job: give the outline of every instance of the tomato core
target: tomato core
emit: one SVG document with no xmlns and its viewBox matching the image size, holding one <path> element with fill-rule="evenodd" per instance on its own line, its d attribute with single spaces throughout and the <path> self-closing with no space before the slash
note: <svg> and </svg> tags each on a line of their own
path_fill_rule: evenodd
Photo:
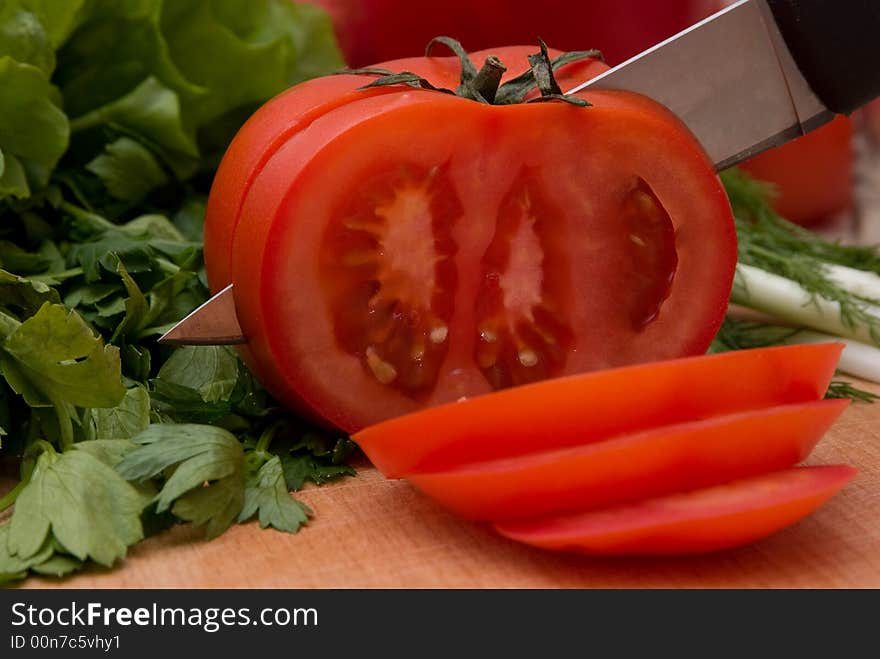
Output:
<svg viewBox="0 0 880 659">
<path fill-rule="evenodd" d="M 324 241 L 323 260 L 325 291 L 334 310 L 334 328 L 338 344 L 349 353 L 358 357 L 365 368 L 379 383 L 399 389 L 413 396 L 432 389 L 448 349 L 448 328 L 453 309 L 449 292 L 455 289 L 456 274 L 454 260 L 455 247 L 450 228 L 462 214 L 461 205 L 443 167 L 425 168 L 406 166 L 375 176 L 362 187 L 328 230 Z"/>
<path fill-rule="evenodd" d="M 429 167 L 406 164 L 371 176 L 352 193 L 324 234 L 322 254 L 325 293 L 332 309 L 336 343 L 346 352 L 357 357 L 368 374 L 378 382 L 417 400 L 433 392 L 448 350 L 449 328 L 456 302 L 474 305 L 473 360 L 492 389 L 530 383 L 562 374 L 573 349 L 575 332 L 570 323 L 572 302 L 570 237 L 559 231 L 560 219 L 572 213 L 546 193 L 546 179 L 533 167 L 524 166 L 500 201 L 491 239 L 480 262 L 480 278 L 473 293 L 461 295 L 455 258 L 458 248 L 452 229 L 465 213 L 445 164 Z M 616 212 L 625 267 L 622 307 L 636 333 L 645 329 L 657 316 L 670 291 L 678 261 L 672 220 L 646 181 L 635 177 L 630 185 L 622 187 Z M 589 242 L 589 234 L 575 238 Z"/>
</svg>

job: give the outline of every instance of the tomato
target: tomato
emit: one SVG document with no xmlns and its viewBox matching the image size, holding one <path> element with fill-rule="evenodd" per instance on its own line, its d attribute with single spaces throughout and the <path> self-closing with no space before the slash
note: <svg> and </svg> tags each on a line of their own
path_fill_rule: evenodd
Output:
<svg viewBox="0 0 880 659">
<path fill-rule="evenodd" d="M 316 93 L 299 106 L 296 89 L 272 104 L 282 137 L 262 128 L 225 157 L 239 185 L 216 187 L 223 219 L 206 223 L 207 260 L 230 255 L 238 316 L 249 342 L 244 356 L 261 380 L 284 402 L 348 432 L 414 410 L 544 378 L 704 352 L 725 311 L 735 263 L 735 236 L 727 198 L 705 154 L 679 121 L 653 101 L 621 91 L 584 94 L 593 107 L 554 103 L 491 106 L 436 92 L 402 86 L 365 94 L 337 91 L 344 100 L 327 104 Z M 317 106 L 308 119 L 296 127 L 280 108 Z M 525 62 L 508 61 L 511 75 L 525 68 Z M 266 113 L 256 125 L 269 127 L 272 116 Z"/>
<path fill-rule="evenodd" d="M 825 393 L 843 348 L 836 343 L 754 349 L 606 370 L 524 386 L 403 416 L 363 430 L 352 436 L 378 469 L 389 478 L 452 469 L 457 466 L 579 446 L 656 428 L 767 407 L 820 400 Z"/>
<path fill-rule="evenodd" d="M 853 180 L 852 125 L 850 119 L 844 116 L 839 116 L 830 123 L 806 135 L 786 144 L 767 151 L 741 164 L 741 167 L 758 179 L 772 183 L 776 188 L 778 195 L 774 201 L 774 209 L 787 220 L 804 225 L 813 225 L 849 208 L 853 198 Z"/>
<path fill-rule="evenodd" d="M 496 524 L 495 529 L 504 536 L 528 544 L 548 549 L 574 551 L 591 554 L 618 555 L 658 555 L 702 553 L 737 547 L 765 537 L 803 518 L 830 498 L 855 476 L 856 470 L 846 465 L 793 468 L 705 489 L 671 495 L 597 510 L 526 520 L 516 520 Z"/>
<path fill-rule="evenodd" d="M 493 521 L 549 514 L 567 510 L 585 510 L 713 485 L 789 467 L 805 459 L 825 432 L 848 405 L 848 401 L 830 400 L 755 410 L 645 430 L 579 446 L 462 465 L 447 471 L 409 474 L 406 478 L 413 486 L 466 519 Z"/>
<path fill-rule="evenodd" d="M 312 0 L 330 13 L 341 47 L 350 65 L 363 66 L 376 61 L 423 54 L 426 43 L 436 34 L 446 34 L 456 38 L 471 50 L 493 47 L 503 43 L 532 43 L 538 37 L 567 50 L 601 48 L 609 62 L 617 63 L 682 30 L 703 13 L 699 0 L 666 0 L 662 3 L 639 0 L 553 0 L 541 3 L 539 10 L 529 0 L 445 0 L 441 2 L 413 2 L 409 0 Z"/>
<path fill-rule="evenodd" d="M 271 157 L 284 143 L 324 114 L 354 101 L 372 96 L 400 92 L 394 88 L 359 89 L 370 82 L 372 78 L 356 75 L 337 75 L 312 79 L 289 89 L 272 99 L 255 112 L 242 127 L 231 143 L 217 170 L 206 210 L 205 249 L 206 268 L 211 289 L 216 293 L 231 282 L 231 257 L 232 239 L 238 224 L 243 203 L 256 177 Z M 410 58 L 378 63 L 374 66 L 394 71 L 410 71 L 430 79 L 436 86 L 454 89 L 459 83 L 460 63 L 457 57 L 448 56 Z M 560 84 L 572 87 L 607 70 L 607 66 L 593 58 L 562 66 L 556 74 Z M 537 49 L 533 46 L 510 46 L 471 54 L 471 60 L 482 63 L 489 54 L 494 54 L 504 61 L 526 62 L 526 57 Z M 509 80 L 523 71 L 512 68 L 505 73 L 503 80 Z M 550 56 L 555 57 L 562 53 L 551 49 Z M 443 47 L 438 45 L 434 51 L 442 53 Z"/>
</svg>

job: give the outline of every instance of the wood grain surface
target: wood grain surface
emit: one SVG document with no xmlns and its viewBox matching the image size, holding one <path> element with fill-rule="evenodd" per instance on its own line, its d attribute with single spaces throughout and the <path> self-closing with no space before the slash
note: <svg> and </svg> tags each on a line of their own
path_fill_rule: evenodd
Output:
<svg viewBox="0 0 880 659">
<path fill-rule="evenodd" d="M 261 529 L 254 523 L 235 527 L 214 541 L 200 541 L 200 532 L 187 526 L 176 527 L 133 548 L 124 564 L 113 570 L 91 569 L 62 582 L 32 578 L 23 587 L 112 588 L 248 587 L 343 588 L 628 588 L 632 587 L 755 588 L 880 588 L 880 403 L 852 405 L 824 438 L 808 461 L 815 464 L 846 463 L 858 467 L 861 473 L 841 493 L 807 519 L 767 539 L 741 549 L 697 557 L 652 559 L 601 559 L 553 553 L 522 546 L 498 536 L 483 526 L 460 521 L 401 481 L 388 481 L 366 464 L 357 476 L 333 485 L 308 489 L 298 494 L 317 514 L 312 523 L 295 536 Z"/>
</svg>

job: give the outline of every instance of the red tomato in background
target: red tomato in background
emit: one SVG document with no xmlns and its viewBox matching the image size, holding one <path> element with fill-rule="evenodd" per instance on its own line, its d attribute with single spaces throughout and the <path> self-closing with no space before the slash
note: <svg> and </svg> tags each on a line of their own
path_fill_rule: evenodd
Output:
<svg viewBox="0 0 880 659">
<path fill-rule="evenodd" d="M 809 134 L 784 145 L 767 151 L 741 164 L 741 167 L 758 179 L 771 183 L 776 187 L 777 195 L 773 204 L 777 212 L 790 221 L 804 225 L 814 225 L 848 208 L 852 204 L 853 183 L 852 123 L 846 116 L 838 116 L 832 122 Z"/>
<path fill-rule="evenodd" d="M 853 177 L 852 124 L 847 117 L 838 117 L 831 123 L 803 137 L 763 153 L 739 165 L 757 178 L 775 186 L 777 195 L 773 205 L 777 212 L 789 221 L 806 226 L 816 225 L 849 208 L 853 201 Z M 731 4 L 735 0 L 695 0 L 694 20 L 705 17 Z"/>
<path fill-rule="evenodd" d="M 455 37 L 469 50 L 492 48 L 504 44 L 536 44 L 539 37 L 555 48 L 566 50 L 600 49 L 609 63 L 618 63 L 678 32 L 707 14 L 702 0 L 547 0 L 536 5 L 533 0 L 436 0 L 425 2 L 409 0 L 311 0 L 330 12 L 343 51 L 350 66 L 358 67 L 389 59 L 422 55 L 431 38 L 441 35 Z"/>
<path fill-rule="evenodd" d="M 244 356 L 257 375 L 282 401 L 328 424 L 352 431 L 392 416 L 526 382 L 599 368 L 703 353 L 725 313 L 735 262 L 735 236 L 727 197 L 703 151 L 677 119 L 648 99 L 623 92 L 585 93 L 594 107 L 578 108 L 562 103 L 492 106 L 404 86 L 355 93 L 365 78 L 342 76 L 311 81 L 277 97 L 258 112 L 233 141 L 216 178 L 206 218 L 206 255 L 212 287 L 223 287 L 231 275 L 239 317 L 249 342 Z M 459 76 L 442 58 L 421 58 L 406 68 L 438 75 L 434 83 L 449 87 Z M 499 51 L 511 77 L 527 68 L 525 47 Z"/>
<path fill-rule="evenodd" d="M 864 107 L 863 115 L 866 128 L 870 137 L 875 143 L 880 144 L 880 100 L 875 100 Z"/>
</svg>

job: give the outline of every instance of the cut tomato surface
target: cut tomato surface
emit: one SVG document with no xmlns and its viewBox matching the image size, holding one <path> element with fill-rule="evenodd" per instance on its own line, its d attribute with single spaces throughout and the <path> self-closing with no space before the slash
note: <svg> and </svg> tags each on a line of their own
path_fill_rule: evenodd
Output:
<svg viewBox="0 0 880 659">
<path fill-rule="evenodd" d="M 735 263 L 735 235 L 728 201 L 707 157 L 680 121 L 651 100 L 619 91 L 584 94 L 593 107 L 554 103 L 489 106 L 442 93 L 403 86 L 365 93 L 342 89 L 353 82 L 339 78 L 326 85 L 334 100 L 322 100 L 319 85 L 298 99 L 296 91 L 283 94 L 245 128 L 226 157 L 234 161 L 219 173 L 206 224 L 206 257 L 215 289 L 232 280 L 239 319 L 249 342 L 242 355 L 258 377 L 282 401 L 321 422 L 350 431 L 419 409 L 551 377 L 705 352 L 724 315 Z M 515 47 L 498 54 L 515 59 L 534 49 Z M 271 116 L 277 111 L 279 134 L 271 134 Z M 443 68 L 440 58 L 429 58 L 424 67 Z M 517 61 L 508 61 L 508 76 L 518 72 Z M 603 71 L 597 62 L 575 65 Z M 285 116 L 285 109 L 305 119 L 295 121 Z"/>
<path fill-rule="evenodd" d="M 763 538 L 796 522 L 812 512 L 841 489 L 857 473 L 854 468 L 842 465 L 799 467 L 732 482 L 724 485 L 590 511 L 499 523 L 494 525 L 497 531 L 508 538 L 541 548 L 605 555 L 662 555 L 702 553 L 737 547 Z"/>
<path fill-rule="evenodd" d="M 283 144 L 323 115 L 349 103 L 369 97 L 399 92 L 394 87 L 363 89 L 375 76 L 341 74 L 308 80 L 276 96 L 255 112 L 242 127 L 229 146 L 216 172 L 206 211 L 205 226 L 205 258 L 209 284 L 215 293 L 231 283 L 231 258 L 232 240 L 240 219 L 243 204 L 257 175 Z M 375 67 L 395 71 L 408 71 L 423 76 L 437 86 L 454 89 L 459 83 L 460 63 L 456 56 L 435 56 L 407 58 L 378 63 Z M 566 64 L 556 72 L 561 85 L 573 86 L 607 71 L 609 67 L 595 58 Z M 536 49 L 532 46 L 508 46 L 472 54 L 473 61 L 482 62 L 490 53 L 506 61 L 526 62 L 526 56 Z M 506 81 L 522 72 L 508 69 L 501 80 Z M 562 54 L 551 49 L 551 58 Z M 439 46 L 435 50 L 440 53 L 444 47 Z"/>
<path fill-rule="evenodd" d="M 819 400 L 824 395 L 842 351 L 842 344 L 832 343 L 746 350 L 600 371 L 523 386 L 402 416 L 359 431 L 353 438 L 383 474 L 392 479 L 416 473 L 447 470 L 461 465 L 572 447 L 673 424 L 766 407 Z"/>
<path fill-rule="evenodd" d="M 705 420 L 660 427 L 585 445 L 466 465 L 446 471 L 407 475 L 407 479 L 418 489 L 467 519 L 491 521 L 542 515 L 568 510 L 585 510 L 709 486 L 793 466 L 807 457 L 815 445 L 847 406 L 849 401 L 828 400 L 769 408 L 713 417 Z"/>
</svg>

